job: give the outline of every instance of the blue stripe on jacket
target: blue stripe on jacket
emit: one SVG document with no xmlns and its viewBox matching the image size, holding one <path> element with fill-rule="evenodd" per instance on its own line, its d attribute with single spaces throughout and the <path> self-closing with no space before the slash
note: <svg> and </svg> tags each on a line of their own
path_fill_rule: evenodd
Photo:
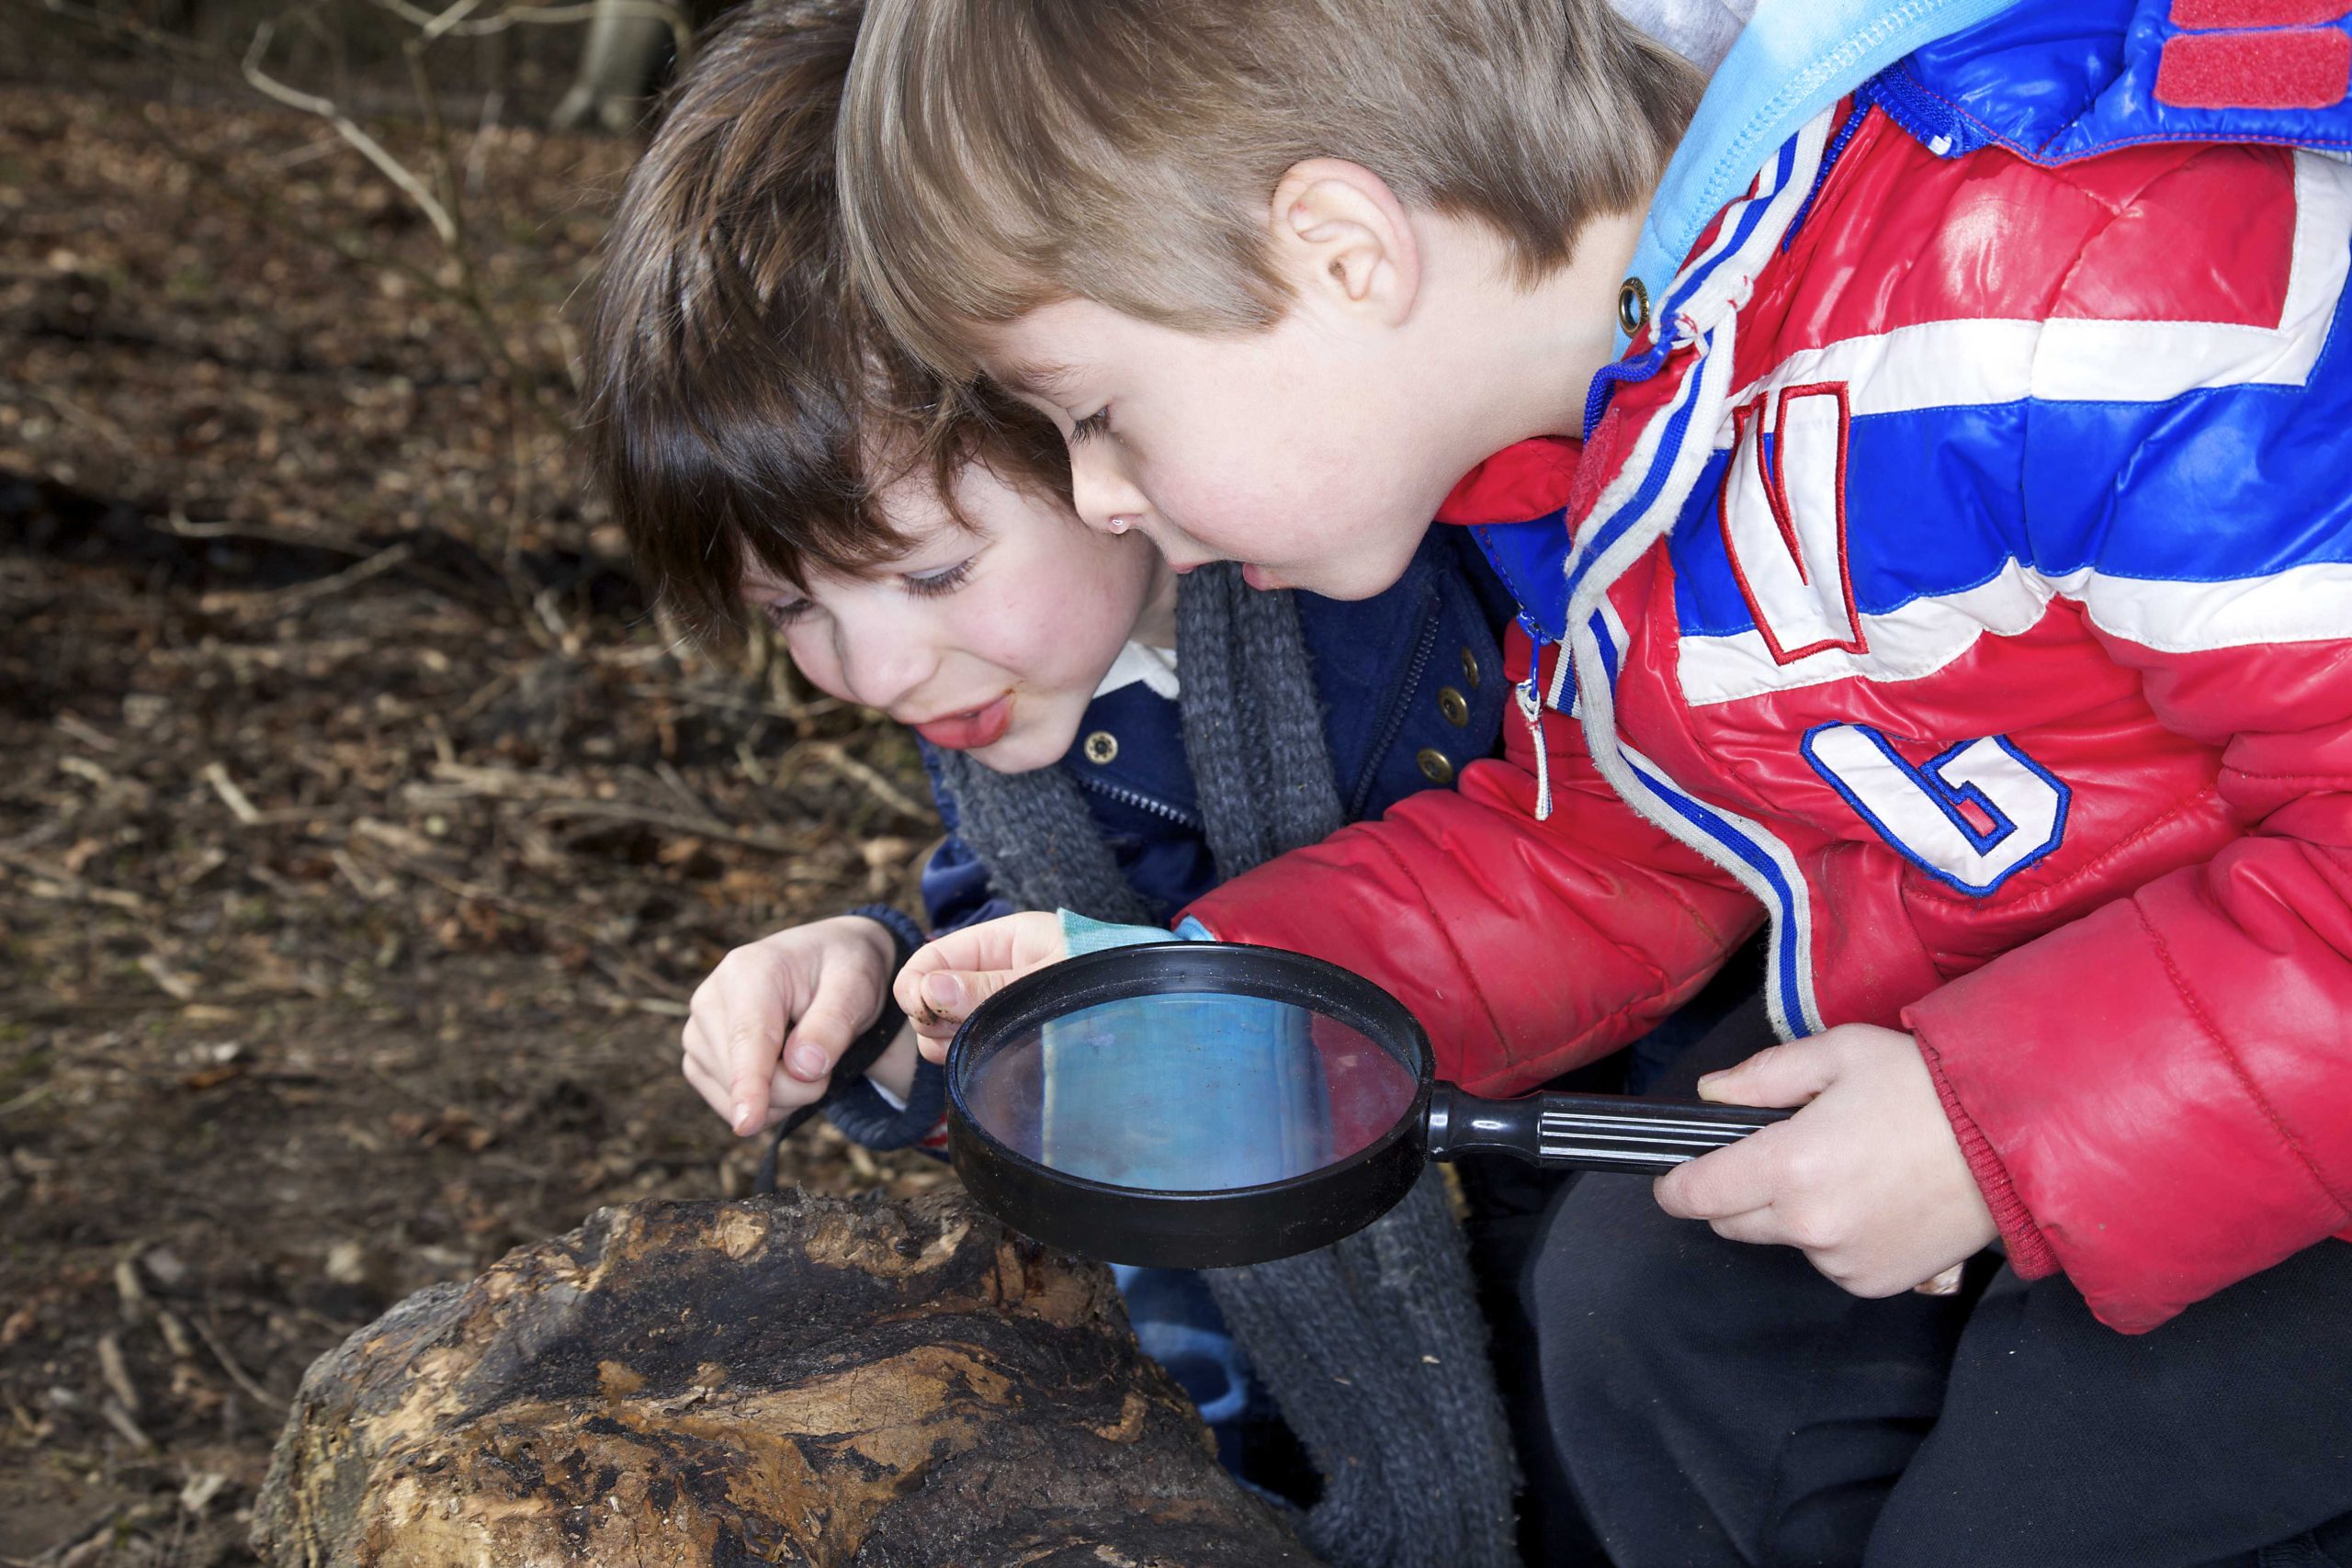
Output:
<svg viewBox="0 0 2352 1568">
<path fill-rule="evenodd" d="M 1848 560 L 1856 607 L 1864 615 L 1887 615 L 1918 599 L 1945 597 L 1992 581 L 2012 561 L 2053 578 L 2088 568 L 2108 578 L 2216 584 L 2256 580 L 2303 565 L 2352 563 L 2352 496 L 2342 478 L 2339 435 L 2352 418 L 2352 289 L 2337 304 L 2325 346 L 2305 384 L 2199 389 L 2159 402 L 2029 400 L 1857 416 L 1851 421 L 1846 490 Z M 1681 634 L 1722 637 L 1755 629 L 1755 618 L 1734 574 L 1714 513 L 1728 452 L 1713 457 L 1670 540 Z"/>
</svg>

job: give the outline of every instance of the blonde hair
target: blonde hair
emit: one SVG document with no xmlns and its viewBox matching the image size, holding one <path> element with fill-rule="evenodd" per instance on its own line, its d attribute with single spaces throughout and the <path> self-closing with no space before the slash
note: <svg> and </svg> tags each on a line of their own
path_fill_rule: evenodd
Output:
<svg viewBox="0 0 2352 1568">
<path fill-rule="evenodd" d="M 1598 0 L 873 0 L 854 53 L 839 135 L 842 202 L 854 269 L 882 320 L 922 360 L 949 378 L 971 374 L 974 332 L 1070 297 L 1185 332 L 1239 334 L 1278 322 L 1290 299 L 1270 255 L 1266 203 L 1285 170 L 1308 157 L 1340 157 L 1371 169 L 1408 206 L 1487 221 L 1508 241 L 1518 282 L 1530 283 L 1566 264 L 1587 220 L 1636 208 L 1654 183 L 1703 85 L 1687 62 L 1644 37 Z"/>
</svg>

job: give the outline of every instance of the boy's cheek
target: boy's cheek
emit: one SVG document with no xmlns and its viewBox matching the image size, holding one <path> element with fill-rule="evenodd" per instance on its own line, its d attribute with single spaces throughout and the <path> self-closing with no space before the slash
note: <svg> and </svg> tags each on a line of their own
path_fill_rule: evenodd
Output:
<svg viewBox="0 0 2352 1568">
<path fill-rule="evenodd" d="M 827 696 L 845 702 L 856 702 L 855 696 L 848 691 L 839 665 L 820 640 L 811 637 L 797 637 L 788 634 L 783 640 L 794 671 Z"/>
</svg>

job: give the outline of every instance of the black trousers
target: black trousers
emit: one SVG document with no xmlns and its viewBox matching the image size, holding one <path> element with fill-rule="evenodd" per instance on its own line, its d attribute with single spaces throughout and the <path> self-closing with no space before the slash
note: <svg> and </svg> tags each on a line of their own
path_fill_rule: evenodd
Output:
<svg viewBox="0 0 2352 1568">
<path fill-rule="evenodd" d="M 1796 1250 L 1736 1244 L 1658 1211 L 1643 1178 L 1583 1177 L 1556 1201 L 1523 1287 L 1535 1323 L 1555 1462 L 1616 1568 L 1717 1568 L 1831 1564 L 1904 1568 L 2352 1568 L 2352 1245 L 2326 1241 L 2199 1304 L 2152 1333 L 2127 1337 L 2098 1325 L 2064 1277 L 2024 1282 L 1989 1252 L 1973 1262 L 1961 1297 L 1857 1300 L 1820 1278 Z M 1770 1042 L 1753 1014 L 1693 1048 L 1660 1093 Z M 1573 1552 L 1530 1561 L 1579 1562 Z"/>
</svg>

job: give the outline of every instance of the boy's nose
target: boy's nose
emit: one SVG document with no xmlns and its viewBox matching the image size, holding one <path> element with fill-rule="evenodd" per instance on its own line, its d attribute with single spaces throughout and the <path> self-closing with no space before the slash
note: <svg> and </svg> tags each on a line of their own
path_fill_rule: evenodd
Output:
<svg viewBox="0 0 2352 1568">
<path fill-rule="evenodd" d="M 931 645 L 904 626 L 894 626 L 883 619 L 875 624 L 842 629 L 840 657 L 845 684 L 854 699 L 865 705 L 887 711 L 899 706 L 929 679 L 938 661 Z"/>
<path fill-rule="evenodd" d="M 1073 448 L 1071 456 L 1072 504 L 1084 525 L 1099 532 L 1123 534 L 1142 524 L 1149 504 L 1137 488 L 1127 479 L 1114 456 L 1095 450 L 1102 443 L 1097 442 Z"/>
</svg>

